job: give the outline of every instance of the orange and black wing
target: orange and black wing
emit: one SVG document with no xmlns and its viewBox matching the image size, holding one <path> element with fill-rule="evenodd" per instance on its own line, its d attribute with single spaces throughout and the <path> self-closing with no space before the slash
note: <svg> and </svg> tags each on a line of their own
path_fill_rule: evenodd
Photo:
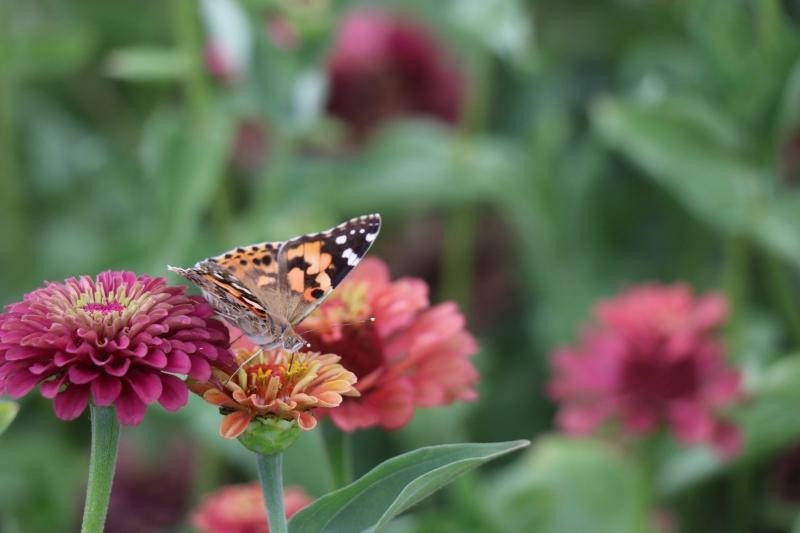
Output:
<svg viewBox="0 0 800 533">
<path fill-rule="evenodd" d="M 327 295 L 333 291 L 366 254 L 379 233 L 381 222 L 380 214 L 371 214 L 354 218 L 323 232 L 301 236 L 285 242 L 278 252 L 278 274 L 281 291 L 286 299 L 286 318 L 293 325 L 297 324 L 317 307 Z"/>
</svg>

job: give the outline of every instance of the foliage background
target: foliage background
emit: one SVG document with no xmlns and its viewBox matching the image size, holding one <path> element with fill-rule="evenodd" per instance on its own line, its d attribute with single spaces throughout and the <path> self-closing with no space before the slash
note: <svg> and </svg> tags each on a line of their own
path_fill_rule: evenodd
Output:
<svg viewBox="0 0 800 533">
<path fill-rule="evenodd" d="M 183 265 L 236 245 L 316 230 L 357 214 L 380 211 L 385 227 L 372 253 L 387 260 L 396 275 L 422 276 L 431 284 L 434 300 L 455 299 L 461 304 L 481 342 L 479 401 L 418 412 L 410 426 L 393 433 L 371 430 L 356 434 L 357 471 L 364 471 L 387 457 L 425 444 L 534 438 L 533 450 L 459 481 L 392 525 L 395 531 L 646 531 L 657 523 L 681 531 L 787 531 L 800 529 L 800 415 L 800 310 L 796 280 L 800 259 L 800 6 L 775 0 L 571 0 L 336 1 L 241 0 L 253 41 L 246 80 L 232 85 L 213 78 L 203 61 L 204 23 L 199 4 L 187 1 L 3 0 L 0 21 L 0 302 L 11 303 L 43 282 L 113 268 L 165 275 L 165 264 Z M 646 280 L 690 282 L 699 290 L 722 290 L 734 306 L 726 334 L 730 356 L 745 372 L 749 401 L 735 413 L 747 443 L 735 461 L 723 462 L 706 449 L 685 449 L 669 443 L 644 454 L 626 456 L 599 441 L 565 439 L 554 434 L 552 405 L 545 396 L 549 356 L 555 346 L 575 339 L 595 300 Z M 428 24 L 462 65 L 469 93 L 462 123 L 451 127 L 413 116 L 387 123 L 367 143 L 347 149 L 342 127 L 324 113 L 325 60 L 339 20 L 350 8 L 365 4 L 391 8 Z M 240 445 L 216 437 L 217 413 L 194 401 L 176 416 L 152 409 L 141 426 L 123 431 L 123 453 L 136 466 L 120 472 L 110 524 L 117 531 L 136 531 L 132 516 L 164 512 L 165 502 L 178 514 L 220 484 L 253 479 L 255 470 Z M 67 424 L 56 421 L 49 403 L 32 395 L 0 442 L 0 528 L 4 531 L 65 531 L 77 527 L 88 454 L 88 419 Z M 331 487 L 317 431 L 289 451 L 286 479 L 319 496 Z M 231 162 L 241 121 L 266 124 L 267 147 L 259 163 L 244 170 Z M 302 45 L 287 51 L 272 45 L 263 30 L 266 13 L 284 15 L 298 27 Z"/>
</svg>

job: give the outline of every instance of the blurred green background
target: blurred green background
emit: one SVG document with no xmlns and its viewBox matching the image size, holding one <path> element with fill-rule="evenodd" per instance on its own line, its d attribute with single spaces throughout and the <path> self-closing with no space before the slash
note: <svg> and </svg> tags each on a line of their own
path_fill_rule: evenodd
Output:
<svg viewBox="0 0 800 533">
<path fill-rule="evenodd" d="M 213 1 L 0 0 L 0 303 L 12 303 L 44 282 L 113 268 L 166 276 L 166 264 L 185 265 L 229 247 L 319 230 L 352 216 L 377 211 L 385 217 L 382 233 L 371 253 L 387 260 L 395 276 L 414 275 L 429 281 L 434 301 L 457 300 L 479 340 L 479 401 L 417 412 L 412 423 L 398 432 L 362 431 L 355 436 L 357 471 L 364 472 L 385 458 L 420 446 L 447 442 L 534 439 L 533 449 L 459 480 L 390 526 L 397 532 L 526 531 L 567 532 L 608 531 L 800 531 L 800 308 L 797 276 L 800 253 L 800 4 L 786 0 L 503 0 L 383 1 L 267 0 Z M 639 281 L 681 281 L 727 294 L 733 310 L 725 335 L 731 359 L 744 371 L 749 400 L 734 414 L 745 435 L 745 448 L 734 461 L 723 462 L 707 449 L 668 445 L 645 457 L 625 455 L 599 440 L 568 440 L 554 433 L 553 406 L 545 395 L 551 350 L 575 339 L 594 302 Z M 252 459 L 240 445 L 216 437 L 218 414 L 195 399 L 176 416 L 151 408 L 142 426 L 125 429 L 108 531 L 190 531 L 186 515 L 202 495 L 223 484 L 254 479 Z M 7 532 L 72 531 L 78 528 L 88 457 L 88 416 L 70 424 L 56 420 L 49 402 L 31 394 L 0 441 L 0 530 Z M 425 66 L 433 53 L 450 59 L 459 73 L 428 108 L 413 99 L 422 82 L 386 87 L 377 82 L 356 97 L 356 109 L 373 109 L 366 128 L 331 107 L 331 54 L 343 18 L 367 5 L 424 26 L 434 45 L 404 59 Z M 319 496 L 332 486 L 317 433 L 311 431 L 289 450 L 286 479 Z M 411 67 L 416 76 L 430 76 L 435 67 Z"/>
</svg>

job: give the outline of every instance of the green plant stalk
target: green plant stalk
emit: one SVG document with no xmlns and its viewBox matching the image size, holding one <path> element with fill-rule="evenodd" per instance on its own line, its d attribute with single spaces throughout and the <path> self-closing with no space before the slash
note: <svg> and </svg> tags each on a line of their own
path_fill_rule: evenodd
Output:
<svg viewBox="0 0 800 533">
<path fill-rule="evenodd" d="M 260 481 L 267 511 L 269 531 L 272 533 L 288 533 L 284 504 L 284 493 L 282 475 L 282 453 L 275 454 L 256 454 Z"/>
<path fill-rule="evenodd" d="M 781 310 L 787 323 L 788 329 L 796 348 L 800 346 L 800 308 L 798 308 L 795 295 L 796 291 L 788 277 L 785 266 L 781 263 L 779 259 L 772 255 L 767 255 L 765 259 L 768 288 L 775 303 Z"/>
<path fill-rule="evenodd" d="M 336 489 L 343 487 L 350 483 L 353 478 L 352 455 L 352 440 L 350 434 L 340 430 L 330 420 L 326 420 L 322 425 L 322 431 L 325 444 L 326 454 L 335 490 Z"/>
<path fill-rule="evenodd" d="M 738 349 L 742 330 L 741 326 L 743 319 L 747 290 L 747 274 L 749 259 L 749 244 L 744 236 L 734 236 L 728 239 L 725 263 L 722 278 L 722 285 L 730 306 L 730 313 L 726 328 L 726 335 L 729 347 L 733 353 L 738 353 Z"/>
<path fill-rule="evenodd" d="M 474 277 L 475 246 L 474 237 L 478 219 L 474 205 L 460 205 L 452 207 L 446 215 L 445 228 L 445 245 L 443 249 L 441 279 L 441 298 L 455 300 L 460 305 L 465 314 L 469 314 L 472 281 Z M 472 58 L 472 76 L 470 82 L 472 88 L 454 146 L 453 156 L 458 166 L 469 172 L 471 145 L 486 127 L 491 91 L 492 58 L 490 54 L 482 51 Z"/>
<path fill-rule="evenodd" d="M 206 82 L 202 61 L 203 53 L 196 7 L 200 4 L 192 0 L 170 0 L 172 7 L 173 30 L 177 46 L 188 59 L 188 67 L 183 77 L 183 88 L 187 98 L 190 112 L 194 120 L 200 124 L 204 124 L 209 108 L 209 92 Z"/>
<path fill-rule="evenodd" d="M 28 222 L 22 192 L 22 179 L 18 173 L 16 157 L 16 146 L 14 116 L 15 97 L 17 81 L 13 68 L 13 54 L 14 50 L 12 34 L 12 5 L 10 1 L 0 0 L 0 225 L 3 229 L 5 237 L 0 245 L 0 252 L 8 268 L 6 272 L 10 278 L 19 281 L 25 277 L 31 264 L 29 243 L 26 237 L 28 233 Z"/>
<path fill-rule="evenodd" d="M 442 287 L 440 297 L 445 300 L 454 300 L 459 304 L 463 312 L 468 315 L 470 311 L 473 277 L 474 279 L 475 245 L 474 236 L 478 221 L 475 207 L 469 206 L 455 206 L 446 214 L 445 233 L 446 237 L 443 250 L 441 283 Z"/>
<path fill-rule="evenodd" d="M 92 405 L 90 409 L 91 415 L 91 446 L 88 483 L 81 532 L 86 533 L 103 533 L 116 464 L 120 428 L 113 407 L 99 407 Z"/>
</svg>

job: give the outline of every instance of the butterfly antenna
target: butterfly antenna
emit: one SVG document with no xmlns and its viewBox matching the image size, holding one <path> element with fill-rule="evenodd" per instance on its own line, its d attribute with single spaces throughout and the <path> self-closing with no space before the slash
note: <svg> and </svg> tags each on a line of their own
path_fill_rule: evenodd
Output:
<svg viewBox="0 0 800 533">
<path fill-rule="evenodd" d="M 259 348 L 253 352 L 245 361 L 243 361 L 231 375 L 225 383 L 226 385 L 232 380 L 234 376 L 238 375 L 239 371 L 246 365 L 255 358 L 263 354 L 263 348 Z"/>
</svg>

